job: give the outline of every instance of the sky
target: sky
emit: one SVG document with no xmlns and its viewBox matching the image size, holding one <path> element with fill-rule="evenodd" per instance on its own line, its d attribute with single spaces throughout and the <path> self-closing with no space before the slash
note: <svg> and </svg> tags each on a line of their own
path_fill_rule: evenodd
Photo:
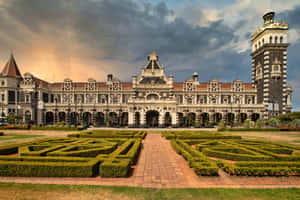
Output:
<svg viewBox="0 0 300 200">
<path fill-rule="evenodd" d="M 111 73 L 123 81 L 131 81 L 134 73 L 138 75 L 146 64 L 146 60 L 151 51 L 156 51 L 159 57 L 160 64 L 165 67 L 167 75 L 173 74 L 175 81 L 183 81 L 192 76 L 193 72 L 198 72 L 200 81 L 205 82 L 215 78 L 222 82 L 231 82 L 238 78 L 245 82 L 251 82 L 251 35 L 263 22 L 262 18 L 263 14 L 271 10 L 276 12 L 276 17 L 281 23 L 284 19 L 289 25 L 288 37 L 290 45 L 288 49 L 288 82 L 293 88 L 293 109 L 300 111 L 300 72 L 299 68 L 300 58 L 300 0 L 161 0 L 38 0 L 0 0 L 0 68 L 4 66 L 12 52 L 22 73 L 29 72 L 38 77 L 50 82 L 63 80 L 68 77 L 74 81 L 86 81 L 90 78 L 105 82 L 107 74 Z"/>
</svg>

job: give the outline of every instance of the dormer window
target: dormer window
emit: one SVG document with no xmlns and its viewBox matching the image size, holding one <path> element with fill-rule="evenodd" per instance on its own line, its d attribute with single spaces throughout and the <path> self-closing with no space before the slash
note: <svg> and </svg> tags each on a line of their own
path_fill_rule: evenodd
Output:
<svg viewBox="0 0 300 200">
<path fill-rule="evenodd" d="M 186 84 L 186 90 L 188 91 L 192 91 L 193 89 L 193 83 L 189 82 Z"/>
</svg>

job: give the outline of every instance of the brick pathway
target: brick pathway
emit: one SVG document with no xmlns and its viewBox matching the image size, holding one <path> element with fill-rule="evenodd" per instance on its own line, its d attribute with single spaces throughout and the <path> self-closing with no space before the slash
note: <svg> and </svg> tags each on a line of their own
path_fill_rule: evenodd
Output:
<svg viewBox="0 0 300 200">
<path fill-rule="evenodd" d="M 161 137 L 161 134 L 148 134 L 144 142 L 144 147 L 139 157 L 138 163 L 134 168 L 133 175 L 128 178 L 103 178 L 99 177 L 91 178 L 48 178 L 34 177 L 30 178 L 26 177 L 0 177 L 0 182 L 36 183 L 49 184 L 77 184 L 100 185 L 131 186 L 146 187 L 169 188 L 199 188 L 216 187 L 239 188 L 280 188 L 295 187 L 300 188 L 300 177 L 246 177 L 230 176 L 221 170 L 218 177 L 198 177 L 183 158 L 173 150 L 168 140 Z"/>
</svg>

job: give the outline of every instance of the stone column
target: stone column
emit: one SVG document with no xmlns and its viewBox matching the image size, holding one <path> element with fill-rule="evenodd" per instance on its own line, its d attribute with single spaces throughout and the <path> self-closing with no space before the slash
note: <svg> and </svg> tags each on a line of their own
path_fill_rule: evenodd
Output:
<svg viewBox="0 0 300 200">
<path fill-rule="evenodd" d="M 178 123 L 178 114 L 176 112 L 172 112 L 171 114 L 171 118 L 172 122 L 171 121 L 172 127 L 176 127 Z"/>
<path fill-rule="evenodd" d="M 164 118 L 165 114 L 166 113 L 162 112 L 160 113 L 159 114 L 159 127 L 164 127 Z"/>
<path fill-rule="evenodd" d="M 145 118 L 146 113 L 142 111 L 141 113 L 140 111 L 140 124 L 141 128 L 144 128 L 146 125 L 146 116 Z"/>
<path fill-rule="evenodd" d="M 135 118 L 134 113 L 135 112 L 128 112 L 128 127 L 133 127 L 135 123 L 134 120 L 134 116 Z"/>
</svg>

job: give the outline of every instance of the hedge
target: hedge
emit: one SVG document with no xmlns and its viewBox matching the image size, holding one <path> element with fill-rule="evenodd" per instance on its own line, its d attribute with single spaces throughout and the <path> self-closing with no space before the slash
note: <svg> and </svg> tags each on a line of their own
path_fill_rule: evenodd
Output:
<svg viewBox="0 0 300 200">
<path fill-rule="evenodd" d="M 199 132 L 193 131 L 165 131 L 161 134 L 167 139 L 191 139 L 189 140 L 196 139 L 216 139 L 214 140 L 221 139 L 241 139 L 241 136 L 236 135 L 222 134 L 217 132 L 209 131 L 197 131 Z"/>
<path fill-rule="evenodd" d="M 258 132 L 263 131 L 261 132 L 270 131 L 280 131 L 280 128 L 219 128 L 218 131 L 221 132 L 230 131 L 228 132 L 233 131 L 256 131 Z"/>
<path fill-rule="evenodd" d="M 197 175 L 202 176 L 214 176 L 218 175 L 218 169 L 217 165 L 202 154 L 202 153 L 195 150 L 188 145 L 182 141 L 178 140 L 171 140 L 171 144 L 174 149 L 177 153 L 182 155 L 188 162 L 189 166 L 194 170 Z"/>
<path fill-rule="evenodd" d="M 0 176 L 15 176 L 38 177 L 90 177 L 94 176 L 98 174 L 98 170 L 97 168 L 99 161 L 94 159 L 84 163 L 80 162 L 60 162 L 62 161 L 49 162 L 25 161 L 19 162 L 21 161 L 8 161 L 0 160 Z"/>
<path fill-rule="evenodd" d="M 144 139 L 147 133 L 146 131 L 127 131 L 103 130 L 92 130 L 94 131 L 80 132 L 82 133 L 69 134 L 68 137 L 87 138 L 139 138 Z"/>
<path fill-rule="evenodd" d="M 0 156 L 0 176 L 7 176 L 50 177 L 89 177 L 99 175 L 99 174 L 104 177 L 123 177 L 127 176 L 130 167 L 136 160 L 140 151 L 141 139 L 117 139 L 90 139 L 50 138 L 35 141 L 1 147 L 2 153 L 7 154 L 15 153 L 19 152 L 19 156 Z"/>
<path fill-rule="evenodd" d="M 231 164 L 227 163 L 223 161 L 217 161 L 218 166 L 224 170 L 225 172 L 231 174 L 229 175 L 248 176 L 281 176 L 300 175 L 300 168 L 294 167 L 281 167 L 283 166 L 277 167 L 243 167 L 235 166 Z"/>
<path fill-rule="evenodd" d="M 101 177 L 126 177 L 130 168 L 130 160 L 128 159 L 115 159 L 113 160 L 106 160 L 102 163 L 101 164 L 99 168 L 99 173 Z"/>
</svg>

